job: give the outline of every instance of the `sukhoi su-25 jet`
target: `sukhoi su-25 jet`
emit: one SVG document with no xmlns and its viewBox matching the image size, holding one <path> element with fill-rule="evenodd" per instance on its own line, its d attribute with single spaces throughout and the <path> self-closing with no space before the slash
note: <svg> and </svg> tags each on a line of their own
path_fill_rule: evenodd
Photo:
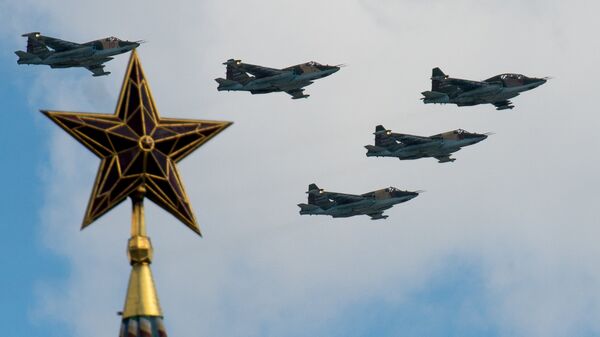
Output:
<svg viewBox="0 0 600 337">
<path fill-rule="evenodd" d="M 470 106 L 489 103 L 494 105 L 497 110 L 511 109 L 515 106 L 508 100 L 517 96 L 522 92 L 533 89 L 547 82 L 548 78 L 541 78 L 529 77 L 519 74 L 506 73 L 498 75 L 482 81 L 475 81 L 448 77 L 439 67 L 432 70 L 432 90 L 422 92 L 424 103 L 438 103 L 440 104 L 451 103 L 461 106 Z"/>
<path fill-rule="evenodd" d="M 15 54 L 20 57 L 16 63 L 21 64 L 48 65 L 52 68 L 84 67 L 93 73 L 93 76 L 101 76 L 111 74 L 108 72 L 104 71 L 104 63 L 113 59 L 112 56 L 128 52 L 138 47 L 142 41 L 124 41 L 114 37 L 110 37 L 83 43 L 76 43 L 42 35 L 38 32 L 34 32 L 21 35 L 28 38 L 26 51 L 16 51 Z"/>
<path fill-rule="evenodd" d="M 368 215 L 372 220 L 385 219 L 389 216 L 383 214 L 383 212 L 397 204 L 405 202 L 418 196 L 420 192 L 403 191 L 393 187 L 386 188 L 359 195 L 331 192 L 320 189 L 314 183 L 309 185 L 307 193 L 308 195 L 308 204 L 303 203 L 299 204 L 301 215 L 328 215 L 335 218 L 342 217 L 349 217 L 357 215 Z"/>
<path fill-rule="evenodd" d="M 218 84 L 218 91 L 248 91 L 253 94 L 264 94 L 274 92 L 285 92 L 290 95 L 292 99 L 306 98 L 311 95 L 305 94 L 303 88 L 313 83 L 313 81 L 330 75 L 338 71 L 342 65 L 323 65 L 313 61 L 281 69 L 270 68 L 251 64 L 243 63 L 239 60 L 230 59 L 222 64 L 226 65 L 226 79 L 220 78 L 214 79 Z"/>
<path fill-rule="evenodd" d="M 417 159 L 427 157 L 433 157 L 437 159 L 439 163 L 451 162 L 455 161 L 455 158 L 450 158 L 451 153 L 458 151 L 463 147 L 475 144 L 487 138 L 490 133 L 482 134 L 472 133 L 459 129 L 442 133 L 428 137 L 397 133 L 385 129 L 382 125 L 377 125 L 375 131 L 375 145 L 366 145 L 367 153 L 367 157 L 396 157 L 403 160 Z"/>
</svg>

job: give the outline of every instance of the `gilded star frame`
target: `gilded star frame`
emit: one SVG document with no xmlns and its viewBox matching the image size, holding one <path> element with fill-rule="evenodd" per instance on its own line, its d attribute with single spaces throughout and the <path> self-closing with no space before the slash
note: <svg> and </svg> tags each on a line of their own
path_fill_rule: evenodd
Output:
<svg viewBox="0 0 600 337">
<path fill-rule="evenodd" d="M 140 187 L 145 188 L 145 196 L 177 218 L 196 233 L 201 235 L 200 229 L 193 212 L 176 164 L 195 150 L 229 126 L 233 122 L 167 118 L 160 117 L 135 49 L 131 54 L 116 109 L 114 114 L 87 113 L 40 110 L 48 117 L 101 159 L 100 165 L 82 224 L 82 230 L 126 199 Z"/>
</svg>

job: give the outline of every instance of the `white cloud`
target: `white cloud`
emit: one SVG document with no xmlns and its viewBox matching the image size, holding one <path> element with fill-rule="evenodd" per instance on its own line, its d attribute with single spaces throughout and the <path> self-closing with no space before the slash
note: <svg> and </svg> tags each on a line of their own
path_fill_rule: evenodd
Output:
<svg viewBox="0 0 600 337">
<path fill-rule="evenodd" d="M 173 335 L 260 336 L 319 334 L 342 311 L 360 300 L 385 297 L 400 304 L 432 275 L 450 253 L 480 261 L 495 322 L 507 336 L 569 336 L 598 331 L 599 273 L 594 263 L 600 254 L 596 244 L 598 217 L 593 210 L 598 203 L 596 137 L 599 116 L 594 112 L 599 50 L 595 35 L 599 27 L 590 2 L 501 2 L 289 1 L 123 2 L 30 1 L 14 7 L 21 20 L 11 20 L 12 33 L 31 31 L 25 16 L 44 17 L 48 27 L 34 28 L 74 40 L 88 40 L 108 35 L 150 41 L 140 48 L 140 56 L 162 116 L 233 120 L 236 124 L 180 164 L 182 176 L 206 238 L 200 239 L 156 206 L 148 206 L 148 225 L 157 252 L 153 266 L 169 332 Z M 48 121 L 51 138 L 47 149 L 52 153 L 46 174 L 47 198 L 40 214 L 48 248 L 70 260 L 71 274 L 58 291 L 41 285 L 40 301 L 50 317 L 63 317 L 76 336 L 105 336 L 117 333 L 118 318 L 111 313 L 120 310 L 129 273 L 124 249 L 129 227 L 128 202 L 80 234 L 78 230 L 93 180 L 98 160 Z M 498 112 L 489 107 L 424 106 L 418 94 L 429 86 L 430 68 L 437 65 L 453 76 L 481 79 L 506 71 L 557 77 L 544 86 L 515 99 L 516 110 Z M 325 63 L 348 63 L 340 72 L 307 88 L 310 99 L 294 102 L 282 93 L 255 97 L 244 93 L 218 93 L 212 80 L 225 72 L 221 62 L 231 57 L 275 67 L 313 60 Z M 429 159 L 411 162 L 366 158 L 362 146 L 372 142 L 372 128 L 379 122 L 394 130 L 419 134 L 432 134 L 454 128 L 497 133 L 484 142 L 458 153 L 456 163 L 441 165 Z M 123 55 L 106 66 L 113 74 L 107 78 L 91 78 L 82 70 L 51 70 L 39 67 L 40 79 L 33 86 L 31 100 L 47 108 L 112 112 L 127 58 Z M 299 216 L 295 204 L 303 201 L 306 185 L 313 181 L 328 189 L 358 193 L 390 185 L 428 192 L 389 211 L 390 219 L 374 223 L 366 218 L 338 219 Z"/>
</svg>

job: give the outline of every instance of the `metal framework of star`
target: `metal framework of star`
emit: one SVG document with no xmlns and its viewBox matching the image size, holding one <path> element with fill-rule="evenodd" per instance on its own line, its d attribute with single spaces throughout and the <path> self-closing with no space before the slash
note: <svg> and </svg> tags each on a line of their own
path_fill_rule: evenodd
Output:
<svg viewBox="0 0 600 337">
<path fill-rule="evenodd" d="M 206 142 L 232 124 L 232 122 L 165 118 L 160 117 L 135 49 L 131 55 L 118 102 L 115 114 L 84 113 L 40 110 L 48 117 L 102 159 L 100 165 L 82 225 L 83 229 L 123 201 L 141 186 L 146 190 L 145 196 L 180 220 L 197 234 L 201 234 L 177 168 L 176 164 Z"/>
</svg>

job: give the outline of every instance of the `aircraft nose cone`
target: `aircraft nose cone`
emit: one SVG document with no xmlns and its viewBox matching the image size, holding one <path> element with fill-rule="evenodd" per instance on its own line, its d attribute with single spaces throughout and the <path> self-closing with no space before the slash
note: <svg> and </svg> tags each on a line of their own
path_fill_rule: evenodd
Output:
<svg viewBox="0 0 600 337">
<path fill-rule="evenodd" d="M 408 192 L 408 196 L 409 200 L 410 200 L 417 197 L 419 194 L 419 192 Z"/>
<path fill-rule="evenodd" d="M 322 72 L 326 75 L 324 76 L 328 76 L 338 71 L 339 71 L 340 67 L 338 66 L 329 66 Z"/>
<path fill-rule="evenodd" d="M 411 192 L 411 194 L 409 196 L 409 200 L 411 200 L 417 197 L 418 195 L 419 197 L 419 192 Z"/>
<path fill-rule="evenodd" d="M 140 44 L 139 42 L 135 42 L 123 41 L 121 44 L 121 46 L 126 48 L 128 50 L 132 50 L 140 46 Z"/>
<path fill-rule="evenodd" d="M 546 83 L 547 81 L 547 79 L 545 78 L 534 78 L 532 82 L 533 86 L 531 87 L 535 88 L 540 86 Z"/>
<path fill-rule="evenodd" d="M 473 138 L 475 144 L 476 143 L 480 142 L 484 140 L 489 136 L 482 134 L 478 134 L 477 136 Z"/>
</svg>

